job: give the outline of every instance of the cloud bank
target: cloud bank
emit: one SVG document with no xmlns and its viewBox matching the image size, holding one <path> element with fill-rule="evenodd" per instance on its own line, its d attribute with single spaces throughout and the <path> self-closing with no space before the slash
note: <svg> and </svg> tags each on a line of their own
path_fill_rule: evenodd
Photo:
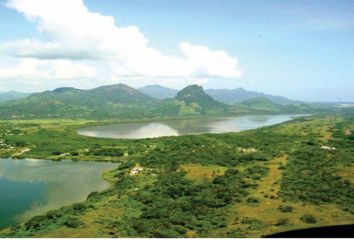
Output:
<svg viewBox="0 0 354 240">
<path fill-rule="evenodd" d="M 180 57 L 167 55 L 150 45 L 148 40 L 137 26 L 118 26 L 113 17 L 92 12 L 87 8 L 82 0 L 62 0 L 58 1 L 38 0 L 9 0 L 5 5 L 21 13 L 30 21 L 36 23 L 41 39 L 23 39 L 0 44 L 0 81 L 26 81 L 29 85 L 33 80 L 38 84 L 45 84 L 49 81 L 54 85 L 65 80 L 67 85 L 73 85 L 82 84 L 85 80 L 94 85 L 108 84 L 120 82 L 136 85 L 142 85 L 148 83 L 158 83 L 170 86 L 177 87 L 192 83 L 204 84 L 210 77 L 225 78 L 237 78 L 241 76 L 237 59 L 230 56 L 227 52 L 219 50 L 211 50 L 207 46 L 195 45 L 183 40 L 179 45 Z"/>
</svg>

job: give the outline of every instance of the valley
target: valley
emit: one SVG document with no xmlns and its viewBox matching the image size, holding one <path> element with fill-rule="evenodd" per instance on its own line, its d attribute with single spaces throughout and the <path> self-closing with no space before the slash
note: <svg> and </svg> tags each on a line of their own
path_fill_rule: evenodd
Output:
<svg viewBox="0 0 354 240">
<path fill-rule="evenodd" d="M 348 130 L 352 132 L 354 121 L 352 114 L 340 115 L 304 116 L 281 124 L 235 133 L 208 134 L 164 137 L 148 139 L 113 139 L 88 137 L 77 135 L 76 130 L 98 123 L 91 120 L 46 120 L 0 121 L 1 136 L 7 147 L 0 150 L 1 156 L 4 158 L 30 148 L 15 158 L 37 158 L 57 160 L 86 160 L 117 162 L 121 165 L 105 175 L 105 179 L 113 184 L 110 188 L 100 193 L 90 194 L 87 200 L 79 204 L 63 207 L 32 219 L 19 226 L 1 230 L 0 236 L 33 237 L 231 237 L 258 237 L 293 229 L 353 223 L 353 172 L 349 170 L 353 168 L 353 139 Z"/>
</svg>

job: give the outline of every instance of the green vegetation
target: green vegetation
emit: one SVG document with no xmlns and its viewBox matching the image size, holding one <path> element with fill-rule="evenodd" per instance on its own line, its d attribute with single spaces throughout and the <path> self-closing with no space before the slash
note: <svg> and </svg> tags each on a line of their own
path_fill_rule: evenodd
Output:
<svg viewBox="0 0 354 240">
<path fill-rule="evenodd" d="M 241 174 L 235 170 L 227 170 L 223 176 L 216 177 L 213 181 L 195 185 L 184 177 L 184 172 L 169 171 L 162 173 L 153 185 L 145 188 L 133 197 L 142 204 L 142 214 L 137 218 L 126 220 L 131 225 L 126 228 L 133 230 L 127 233 L 132 236 L 163 237 L 183 237 L 188 231 L 192 231 L 196 233 L 200 236 L 207 236 L 206 233 L 212 229 L 216 229 L 227 226 L 227 221 L 224 215 L 225 208 L 231 203 L 240 201 L 243 196 L 247 195 L 247 184 L 243 182 Z"/>
<path fill-rule="evenodd" d="M 0 236 L 7 237 L 258 237 L 282 231 L 308 227 L 341 224 L 350 224 L 354 222 L 353 201 L 354 188 L 353 175 L 354 154 L 353 141 L 354 118 L 352 114 L 338 116 L 315 116 L 299 118 L 287 123 L 238 133 L 212 134 L 132 140 L 118 140 L 100 139 L 78 136 L 75 129 L 97 123 L 93 121 L 45 121 L 0 121 L 0 155 L 3 157 L 59 159 L 114 161 L 121 163 L 118 168 L 103 176 L 113 184 L 111 188 L 103 192 L 90 194 L 84 202 L 61 208 L 36 217 L 21 225 L 0 231 Z"/>
<path fill-rule="evenodd" d="M 338 163 L 336 161 L 337 157 L 337 153 L 328 153 L 318 147 L 304 147 L 300 150 L 295 151 L 291 157 L 291 159 L 285 169 L 285 173 L 281 181 L 282 188 L 280 195 L 285 199 L 296 199 L 318 205 L 320 204 L 336 202 L 345 209 L 353 213 L 354 209 L 350 208 L 353 204 L 353 193 L 354 193 L 349 180 L 345 180 L 335 173 L 338 171 L 337 167 Z"/>
<path fill-rule="evenodd" d="M 121 84 L 101 87 L 90 90 L 82 90 L 71 88 L 60 88 L 53 91 L 48 91 L 33 94 L 26 98 L 7 102 L 0 105 L 0 114 L 1 118 L 12 119 L 59 118 L 86 118 L 93 119 L 109 117 L 114 118 L 136 118 L 150 116 L 146 109 L 147 106 L 154 106 L 158 101 L 128 86 Z"/>
<path fill-rule="evenodd" d="M 190 85 L 183 89 L 179 92 L 177 94 L 176 99 L 183 102 L 184 104 L 184 108 L 188 107 L 192 108 L 194 112 L 197 112 L 204 115 L 205 114 L 224 114 L 229 112 L 228 107 L 227 105 L 219 102 L 215 100 L 204 92 L 203 88 L 197 85 Z"/>
<path fill-rule="evenodd" d="M 241 103 L 242 105 L 250 108 L 259 110 L 264 111 L 281 111 L 282 105 L 278 104 L 277 104 L 268 99 L 264 97 L 256 97 L 244 101 Z"/>
<path fill-rule="evenodd" d="M 292 206 L 286 205 L 280 205 L 278 209 L 282 212 L 292 212 L 294 208 Z"/>
<path fill-rule="evenodd" d="M 315 217 L 309 214 L 305 214 L 299 219 L 304 222 L 310 224 L 316 223 L 317 221 Z"/>
<path fill-rule="evenodd" d="M 241 108 L 249 109 L 250 110 L 256 113 L 270 113 L 274 114 L 287 113 L 306 113 L 320 111 L 322 110 L 318 109 L 317 109 L 309 105 L 304 103 L 290 104 L 283 105 L 275 102 L 264 96 L 259 96 L 257 97 L 251 98 L 244 101 L 240 103 L 235 105 Z"/>
<path fill-rule="evenodd" d="M 31 94 L 30 96 L 13 98 L 13 101 L 7 101 L 0 104 L 0 119 L 90 119 L 94 120 L 101 119 L 133 119 L 152 118 L 175 117 L 179 116 L 218 115 L 252 114 L 275 113 L 306 113 L 319 111 L 305 104 L 280 105 L 264 97 L 260 97 L 255 99 L 249 99 L 241 104 L 233 105 L 229 105 L 215 100 L 203 91 L 202 87 L 195 85 L 188 86 L 177 93 L 176 97 L 167 99 L 157 99 L 149 96 L 133 88 L 123 84 L 108 86 L 104 86 L 89 90 L 82 90 L 66 87 L 44 92 Z M 153 87 L 152 91 L 166 91 L 166 89 L 156 89 Z"/>
</svg>

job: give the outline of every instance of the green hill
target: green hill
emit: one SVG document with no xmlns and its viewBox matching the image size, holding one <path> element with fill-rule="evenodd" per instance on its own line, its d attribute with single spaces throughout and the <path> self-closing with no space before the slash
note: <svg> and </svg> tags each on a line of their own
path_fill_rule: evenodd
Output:
<svg viewBox="0 0 354 240">
<path fill-rule="evenodd" d="M 47 118 L 86 118 L 90 119 L 119 118 L 125 119 L 132 118 L 142 118 L 172 116 L 191 115 L 223 114 L 228 113 L 228 105 L 216 101 L 206 94 L 200 86 L 194 85 L 189 86 L 180 91 L 175 98 L 160 100 L 151 97 L 133 88 L 123 84 L 116 84 L 118 85 L 104 86 L 88 90 L 83 90 L 66 87 L 44 92 L 33 94 L 26 98 L 7 102 L 0 105 L 0 116 L 5 119 L 24 119 Z"/>
<path fill-rule="evenodd" d="M 59 88 L 52 91 L 47 91 L 33 94 L 26 98 L 14 101 L 6 102 L 0 106 L 0 115 L 6 118 L 52 118 L 56 117 L 69 118 L 101 118 L 108 117 L 131 118 L 143 116 L 147 115 L 147 108 L 157 103 L 158 101 L 126 85 L 118 84 L 119 85 L 105 86 L 89 90 L 82 90 L 71 88 Z"/>
<path fill-rule="evenodd" d="M 284 105 L 278 104 L 272 101 L 265 97 L 259 96 L 261 97 L 256 97 L 242 102 L 242 103 L 235 105 L 241 108 L 247 109 L 250 113 L 265 113 L 270 114 L 291 113 L 308 113 L 318 111 L 318 109 L 316 109 L 307 104 L 304 103 L 300 104 L 294 104 Z"/>
<path fill-rule="evenodd" d="M 226 114 L 229 110 L 227 105 L 219 102 L 215 100 L 211 97 L 205 93 L 202 87 L 197 85 L 191 85 L 186 87 L 177 93 L 176 100 L 178 100 L 181 105 L 180 108 L 180 112 L 183 116 L 183 114 L 193 114 L 197 113 L 202 114 Z"/>
<path fill-rule="evenodd" d="M 281 105 L 275 103 L 264 97 L 255 97 L 242 102 L 241 105 L 248 108 L 257 110 L 268 111 L 280 111 L 282 107 Z"/>
</svg>

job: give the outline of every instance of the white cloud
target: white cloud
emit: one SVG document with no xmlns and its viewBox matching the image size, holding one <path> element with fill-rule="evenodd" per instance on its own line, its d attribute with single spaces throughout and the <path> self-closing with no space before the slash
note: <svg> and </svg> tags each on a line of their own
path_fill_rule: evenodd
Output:
<svg viewBox="0 0 354 240">
<path fill-rule="evenodd" d="M 164 79 L 188 79 L 193 83 L 205 82 L 206 77 L 236 78 L 241 76 L 241 72 L 238 68 L 238 60 L 224 51 L 212 51 L 206 46 L 196 45 L 186 42 L 181 42 L 179 46 L 181 53 L 181 57 L 169 56 L 150 46 L 146 37 L 136 26 L 118 27 L 113 17 L 107 16 L 89 11 L 82 0 L 62 0 L 58 1 L 38 0 L 8 0 L 7 6 L 21 12 L 30 20 L 38 24 L 38 31 L 42 33 L 45 40 L 33 39 L 24 39 L 0 44 L 0 51 L 2 55 L 18 59 L 15 66 L 5 68 L 0 64 L 0 80 L 8 78 L 70 80 L 74 81 L 84 78 L 102 80 L 99 85 L 109 83 L 132 76 L 136 79 L 153 79 L 164 85 Z"/>
<path fill-rule="evenodd" d="M 238 64 L 238 60 L 229 56 L 226 52 L 222 51 L 211 51 L 205 46 L 197 45 L 193 45 L 187 42 L 183 42 L 180 44 L 180 48 L 187 58 L 192 69 L 194 75 L 226 77 L 238 77 L 241 75 L 241 71 L 237 69 Z"/>
<path fill-rule="evenodd" d="M 10 81 L 14 79 L 54 79 L 65 80 L 77 78 L 91 78 L 96 76 L 96 70 L 88 65 L 74 62 L 66 60 L 49 61 L 41 61 L 37 59 L 23 59 L 17 62 L 16 66 L 4 67 L 1 61 L 0 63 L 0 77 Z"/>
</svg>

